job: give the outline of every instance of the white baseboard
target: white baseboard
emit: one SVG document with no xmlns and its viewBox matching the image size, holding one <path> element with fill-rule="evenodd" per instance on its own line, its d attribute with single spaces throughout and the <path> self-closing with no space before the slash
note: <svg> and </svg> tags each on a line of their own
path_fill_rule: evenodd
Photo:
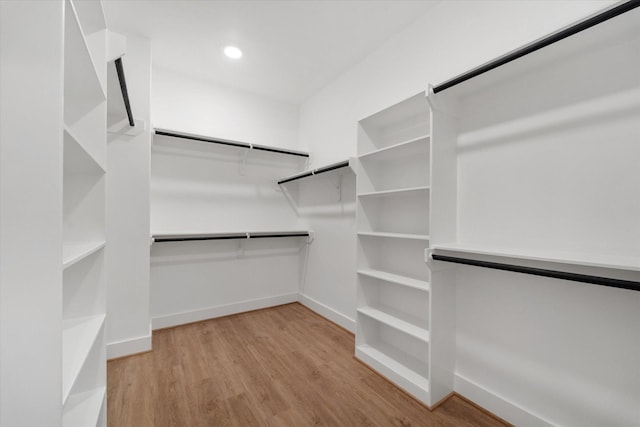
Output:
<svg viewBox="0 0 640 427">
<path fill-rule="evenodd" d="M 351 319 L 326 305 L 321 303 L 314 299 L 302 294 L 299 294 L 298 301 L 299 302 L 313 311 L 328 319 L 351 332 L 355 334 L 355 320 Z"/>
<path fill-rule="evenodd" d="M 151 330 L 149 330 L 149 334 L 147 335 L 111 343 L 107 343 L 107 360 L 131 355 L 152 350 L 152 339 Z"/>
<path fill-rule="evenodd" d="M 152 320 L 152 330 L 176 326 L 233 314 L 290 303 L 298 301 L 298 293 L 290 293 L 269 297 L 243 301 L 234 303 L 216 306 L 184 312 L 155 317 Z"/>
<path fill-rule="evenodd" d="M 455 374 L 454 385 L 454 391 L 465 398 L 473 402 L 503 419 L 519 427 L 553 427 L 553 424 L 519 406 L 509 401 L 505 398 L 488 390 L 468 379 L 458 374 Z"/>
</svg>

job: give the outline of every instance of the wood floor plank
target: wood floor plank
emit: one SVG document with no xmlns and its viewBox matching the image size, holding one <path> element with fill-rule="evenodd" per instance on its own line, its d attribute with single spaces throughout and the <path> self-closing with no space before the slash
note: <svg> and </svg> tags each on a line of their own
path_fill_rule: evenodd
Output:
<svg viewBox="0 0 640 427">
<path fill-rule="evenodd" d="M 405 393 L 354 359 L 354 336 L 299 304 L 295 303 L 282 306 L 236 315 L 154 332 L 152 352 L 108 362 L 108 425 L 112 427 L 311 426 L 423 426 L 490 427 L 506 425 L 460 398 L 453 397 L 432 412 Z"/>
</svg>

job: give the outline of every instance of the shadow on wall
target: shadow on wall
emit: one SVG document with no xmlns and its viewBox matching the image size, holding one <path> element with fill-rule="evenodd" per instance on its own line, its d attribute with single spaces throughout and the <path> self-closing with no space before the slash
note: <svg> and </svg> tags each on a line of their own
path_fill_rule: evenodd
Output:
<svg viewBox="0 0 640 427">
<path fill-rule="evenodd" d="M 306 249 L 308 237 L 288 237 L 283 238 L 222 240 L 203 241 L 169 242 L 154 243 L 151 252 L 151 265 L 182 265 L 200 263 L 220 262 L 237 259 L 274 258 L 272 257 L 297 255 Z"/>
<path fill-rule="evenodd" d="M 323 217 L 346 217 L 355 215 L 355 202 L 356 198 L 355 191 L 355 175 L 350 168 L 342 168 L 333 171 L 289 182 L 281 185 L 282 190 L 290 205 L 297 215 L 304 218 Z"/>
</svg>

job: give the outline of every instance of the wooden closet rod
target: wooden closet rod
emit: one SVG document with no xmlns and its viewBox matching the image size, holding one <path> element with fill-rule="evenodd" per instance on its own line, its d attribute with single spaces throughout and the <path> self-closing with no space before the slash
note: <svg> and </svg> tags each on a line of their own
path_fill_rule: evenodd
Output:
<svg viewBox="0 0 640 427">
<path fill-rule="evenodd" d="M 209 137 L 178 132 L 160 129 L 155 129 L 154 131 L 156 135 L 166 136 L 204 142 L 224 145 L 242 148 L 259 150 L 269 152 L 284 154 L 302 157 L 309 157 L 308 153 L 299 151 L 289 150 L 278 148 L 252 144 L 241 142 Z"/>
<path fill-rule="evenodd" d="M 258 232 L 236 233 L 231 233 L 192 235 L 153 235 L 153 241 L 158 243 L 161 242 L 196 241 L 207 240 L 218 240 L 241 239 L 273 238 L 290 237 L 308 237 L 310 232 L 300 231 L 294 232 L 278 232 L 272 233 Z"/>
<path fill-rule="evenodd" d="M 487 63 L 442 83 L 433 88 L 433 92 L 436 93 L 452 87 L 524 56 L 599 24 L 636 8 L 640 6 L 640 0 L 631 0 L 591 17 L 579 22 L 569 27 L 565 28 L 495 59 Z"/>
<path fill-rule="evenodd" d="M 484 261 L 434 254 L 432 254 L 432 260 L 441 261 L 487 268 L 520 273 L 553 278 L 581 282 L 603 286 L 627 289 L 636 291 L 640 291 L 640 282 L 631 281 L 581 274 L 522 266 Z"/>
<path fill-rule="evenodd" d="M 281 184 L 300 179 L 306 177 L 310 176 L 315 175 L 337 169 L 347 167 L 349 166 L 349 160 L 344 161 L 333 164 L 323 167 L 319 168 L 286 178 L 279 181 L 278 180 L 278 184 Z"/>
<path fill-rule="evenodd" d="M 114 61 L 115 63 L 116 69 L 119 82 L 128 119 L 130 126 L 134 127 L 135 125 L 130 103 L 122 62 L 122 58 L 118 58 Z"/>
</svg>

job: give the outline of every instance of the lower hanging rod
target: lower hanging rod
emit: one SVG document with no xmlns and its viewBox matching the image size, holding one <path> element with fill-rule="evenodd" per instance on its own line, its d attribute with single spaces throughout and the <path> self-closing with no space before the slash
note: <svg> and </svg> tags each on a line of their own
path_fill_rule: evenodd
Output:
<svg viewBox="0 0 640 427">
<path fill-rule="evenodd" d="M 345 160 L 340 162 L 301 173 L 302 174 L 295 175 L 278 181 L 278 184 L 281 184 L 289 182 L 310 176 L 315 175 L 322 173 L 331 171 L 337 169 L 347 167 L 349 166 L 349 160 Z"/>
<path fill-rule="evenodd" d="M 166 242 L 195 241 L 214 240 L 245 239 L 270 238 L 293 237 L 309 237 L 310 233 L 306 231 L 298 231 L 294 232 L 277 232 L 273 233 L 257 232 L 236 233 L 189 235 L 153 235 L 153 241 L 157 243 Z"/>
<path fill-rule="evenodd" d="M 477 260 L 434 254 L 431 255 L 433 260 L 467 265 L 533 275 L 586 283 L 604 286 L 640 291 L 640 282 L 616 279 L 604 277 L 573 273 L 563 271 L 551 270 L 508 264 Z"/>
</svg>

